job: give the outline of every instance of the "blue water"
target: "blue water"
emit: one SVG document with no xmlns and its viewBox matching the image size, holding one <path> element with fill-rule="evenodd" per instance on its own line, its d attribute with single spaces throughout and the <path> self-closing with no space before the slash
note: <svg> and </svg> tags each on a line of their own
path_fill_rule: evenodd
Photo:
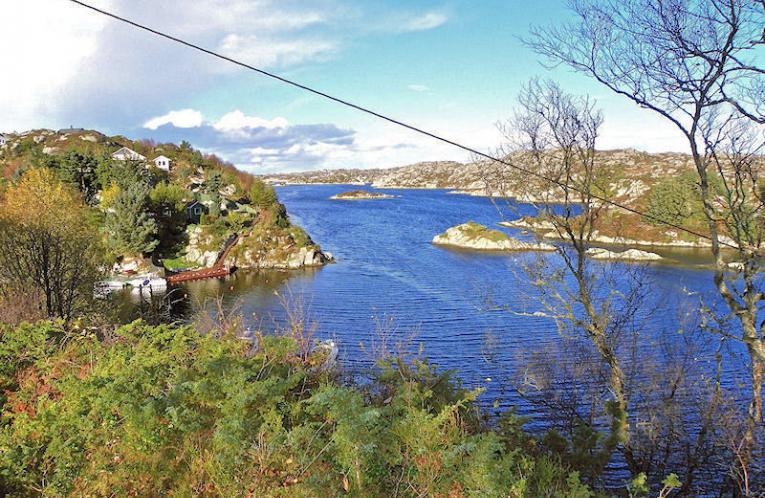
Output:
<svg viewBox="0 0 765 498">
<path fill-rule="evenodd" d="M 481 399 L 485 404 L 516 405 L 527 408 L 510 387 L 508 380 L 527 355 L 559 340 L 559 332 L 551 320 L 516 313 L 539 311 L 533 287 L 526 281 L 520 264 L 536 256 L 529 254 L 498 254 L 454 250 L 431 245 L 432 237 L 450 227 L 471 220 L 492 227 L 504 217 L 513 218 L 534 212 L 530 206 L 519 206 L 513 213 L 485 198 L 449 194 L 440 190 L 384 190 L 400 198 L 369 201 L 332 201 L 328 197 L 353 188 L 333 184 L 329 186 L 291 186 L 278 188 L 279 199 L 286 205 L 292 221 L 302 226 L 323 249 L 332 252 L 338 262 L 317 270 L 286 272 L 238 272 L 230 279 L 196 282 L 185 286 L 196 308 L 205 306 L 204 299 L 222 293 L 226 304 L 244 314 L 250 326 L 268 331 L 285 322 L 284 300 L 299 304 L 315 325 L 316 338 L 332 338 L 340 344 L 342 363 L 349 370 L 370 365 L 382 328 L 414 350 L 421 346 L 425 356 L 441 368 L 457 370 L 459 379 L 468 387 L 487 387 Z M 699 265 L 705 262 L 703 251 L 664 251 L 682 265 L 640 265 L 652 288 L 640 313 L 638 325 L 646 336 L 677 333 L 680 323 L 678 305 L 685 300 L 692 311 L 700 296 L 715 303 L 710 271 Z M 502 229 L 515 236 L 526 237 L 515 229 Z"/>
</svg>

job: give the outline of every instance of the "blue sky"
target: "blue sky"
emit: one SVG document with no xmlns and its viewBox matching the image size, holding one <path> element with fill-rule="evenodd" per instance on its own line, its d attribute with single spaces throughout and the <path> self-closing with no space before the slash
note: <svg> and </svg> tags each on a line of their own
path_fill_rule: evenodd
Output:
<svg viewBox="0 0 765 498">
<path fill-rule="evenodd" d="M 569 15 L 563 0 L 402 1 L 317 0 L 313 1 L 267 0 L 91 0 L 96 5 L 179 36 L 486 151 L 501 145 L 495 123 L 510 116 L 520 84 L 535 76 L 555 79 L 571 92 L 592 94 L 606 113 L 600 148 L 631 147 L 652 151 L 684 150 L 681 136 L 657 118 L 608 93 L 594 83 L 563 68 L 545 69 L 536 55 L 518 40 L 533 26 L 563 21 Z M 64 0 L 4 0 L 0 26 L 0 42 L 6 49 L 6 67 L 15 67 L 14 76 L 0 81 L 0 131 L 73 126 L 99 129 L 108 133 L 177 141 L 185 138 L 206 151 L 215 152 L 246 170 L 258 173 L 340 167 L 389 167 L 424 160 L 469 160 L 465 153 L 208 57 L 98 16 Z"/>
</svg>

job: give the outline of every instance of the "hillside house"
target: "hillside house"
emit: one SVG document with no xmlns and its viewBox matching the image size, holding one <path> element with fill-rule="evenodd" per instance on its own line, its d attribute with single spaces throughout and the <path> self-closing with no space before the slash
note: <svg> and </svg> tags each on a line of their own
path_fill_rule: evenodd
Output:
<svg viewBox="0 0 765 498">
<path fill-rule="evenodd" d="M 172 162 L 168 157 L 161 155 L 152 160 L 157 168 L 169 172 L 171 168 Z"/>
<path fill-rule="evenodd" d="M 199 201 L 195 200 L 187 204 L 186 210 L 187 214 L 188 221 L 193 224 L 199 224 L 201 220 L 202 215 L 209 214 L 209 209 L 206 205 Z"/>
<path fill-rule="evenodd" d="M 112 160 L 127 161 L 145 161 L 146 157 L 126 147 L 122 147 L 111 155 Z"/>
<path fill-rule="evenodd" d="M 1 133 L 0 134 L 0 147 L 5 146 L 8 140 L 7 136 Z"/>
</svg>

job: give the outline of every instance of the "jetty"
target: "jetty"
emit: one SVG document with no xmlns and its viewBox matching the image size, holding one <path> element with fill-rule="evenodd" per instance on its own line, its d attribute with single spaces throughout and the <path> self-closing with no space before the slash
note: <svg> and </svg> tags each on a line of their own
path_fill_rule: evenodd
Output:
<svg viewBox="0 0 765 498">
<path fill-rule="evenodd" d="M 239 239 L 239 234 L 234 234 L 226 240 L 213 266 L 201 269 L 170 273 L 166 274 L 167 283 L 172 284 L 176 284 L 189 281 L 223 277 L 227 276 L 234 272 L 236 268 L 235 266 L 226 266 L 225 261 L 231 250 Z"/>
</svg>

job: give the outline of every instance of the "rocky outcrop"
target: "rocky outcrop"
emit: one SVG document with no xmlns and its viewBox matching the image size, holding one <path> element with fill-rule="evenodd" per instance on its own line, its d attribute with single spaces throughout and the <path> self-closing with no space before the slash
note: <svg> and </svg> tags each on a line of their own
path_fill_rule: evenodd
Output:
<svg viewBox="0 0 765 498">
<path fill-rule="evenodd" d="M 550 221 L 544 220 L 540 220 L 535 222 L 531 222 L 525 219 L 521 218 L 521 219 L 509 221 L 502 221 L 497 224 L 508 227 L 526 229 L 544 231 L 551 231 L 555 229 L 555 227 Z"/>
<path fill-rule="evenodd" d="M 335 261 L 331 253 L 321 251 L 317 246 L 313 247 L 302 247 L 293 251 L 273 250 L 263 252 L 251 249 L 244 248 L 235 255 L 226 261 L 226 263 L 239 268 L 250 269 L 289 269 L 291 270 L 314 267 L 320 267 Z"/>
<path fill-rule="evenodd" d="M 432 241 L 433 244 L 457 247 L 468 249 L 491 251 L 554 251 L 555 247 L 549 244 L 524 242 L 510 237 L 506 234 L 497 230 L 492 230 L 482 225 L 473 222 L 470 222 L 447 229 L 444 233 L 435 236 Z"/>
<path fill-rule="evenodd" d="M 214 244 L 214 238 L 211 234 L 206 234 L 201 226 L 192 225 L 187 231 L 189 241 L 186 252 L 185 259 L 189 262 L 202 267 L 209 267 L 215 264 L 218 256 L 219 250 Z"/>
<path fill-rule="evenodd" d="M 274 229 L 270 231 L 243 234 L 228 252 L 223 264 L 243 269 L 297 269 L 322 266 L 334 261 L 333 255 L 323 251 L 309 239 L 304 245 L 298 245 L 289 230 Z M 201 267 L 209 267 L 215 264 L 222 246 L 223 242 L 217 243 L 214 236 L 206 233 L 203 227 L 195 226 L 188 230 L 189 240 L 185 259 Z"/>
<path fill-rule="evenodd" d="M 710 242 L 700 238 L 692 241 L 680 239 L 677 231 L 668 231 L 662 232 L 666 240 L 642 240 L 626 237 L 605 235 L 594 229 L 591 235 L 590 242 L 599 244 L 620 246 L 667 247 L 694 248 L 711 248 Z M 502 226 L 530 230 L 535 232 L 540 237 L 551 240 L 563 240 L 551 221 L 542 219 L 538 220 L 521 218 L 517 220 L 498 222 Z M 735 244 L 732 240 L 724 236 L 720 236 L 720 241 Z"/>
<path fill-rule="evenodd" d="M 363 190 L 356 190 L 354 191 L 344 192 L 330 197 L 331 200 L 366 200 L 389 199 L 395 198 L 399 196 L 378 192 L 371 192 Z"/>
<path fill-rule="evenodd" d="M 601 248 L 591 248 L 586 251 L 586 253 L 591 259 L 602 260 L 615 260 L 638 261 L 660 261 L 664 259 L 660 255 L 650 252 L 634 249 L 630 249 L 623 251 L 612 251 Z"/>
</svg>

